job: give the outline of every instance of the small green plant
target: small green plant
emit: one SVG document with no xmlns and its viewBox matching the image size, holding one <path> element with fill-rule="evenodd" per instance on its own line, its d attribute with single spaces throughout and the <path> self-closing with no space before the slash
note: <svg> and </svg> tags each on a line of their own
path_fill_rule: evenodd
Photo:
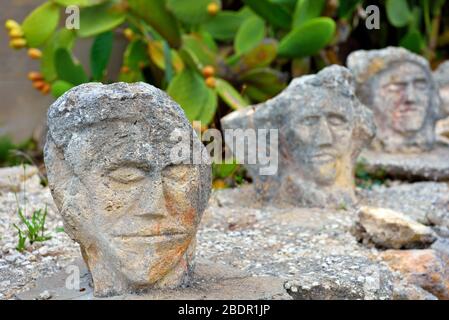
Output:
<svg viewBox="0 0 449 320">
<path fill-rule="evenodd" d="M 25 162 L 26 163 L 32 163 L 35 156 L 39 153 L 37 143 L 31 138 L 24 141 L 18 144 L 13 143 L 12 139 L 8 136 L 0 136 L 0 166 L 15 166 Z"/>
<path fill-rule="evenodd" d="M 20 206 L 18 209 L 18 214 L 22 223 L 25 225 L 26 229 L 24 231 L 15 224 L 13 226 L 18 232 L 18 244 L 16 249 L 21 252 L 26 249 L 26 241 L 28 238 L 30 245 L 36 242 L 43 242 L 52 238 L 45 233 L 45 227 L 46 217 L 48 212 L 47 210 L 47 205 L 44 210 L 40 209 L 34 210 L 30 220 L 25 215 L 24 211 Z"/>
<path fill-rule="evenodd" d="M 372 172 L 367 169 L 366 160 L 362 158 L 357 164 L 355 172 L 357 186 L 364 189 L 371 189 L 375 185 L 380 185 L 384 184 L 387 178 L 387 174 L 386 174 L 385 170 L 380 169 Z"/>
<path fill-rule="evenodd" d="M 246 172 L 245 168 L 241 165 L 237 164 L 234 159 L 234 163 L 224 163 L 220 164 L 214 163 L 213 166 L 213 179 L 214 177 L 213 188 L 216 189 L 221 189 L 231 187 L 235 187 L 241 185 L 250 180 Z"/>
<path fill-rule="evenodd" d="M 40 209 L 34 210 L 30 219 L 26 217 L 26 199 L 23 208 L 22 207 L 19 202 L 19 197 L 15 194 L 16 198 L 17 208 L 17 212 L 21 223 L 26 227 L 23 229 L 14 223 L 13 226 L 18 232 L 18 243 L 16 247 L 19 252 L 23 252 L 26 248 L 26 242 L 28 238 L 30 246 L 31 245 L 36 242 L 43 242 L 51 239 L 51 236 L 45 234 L 45 227 L 46 219 L 48 212 L 47 205 L 44 210 Z M 26 194 L 26 186 L 24 181 L 23 187 L 24 199 Z M 25 176 L 26 167 L 27 166 L 23 165 L 24 174 Z"/>
</svg>

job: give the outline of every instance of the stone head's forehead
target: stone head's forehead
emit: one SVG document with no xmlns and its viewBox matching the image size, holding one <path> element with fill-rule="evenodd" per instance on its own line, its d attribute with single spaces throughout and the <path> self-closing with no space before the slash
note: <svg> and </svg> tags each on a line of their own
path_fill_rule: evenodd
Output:
<svg viewBox="0 0 449 320">
<path fill-rule="evenodd" d="M 131 84 L 121 83 L 106 85 L 95 83 L 89 83 L 74 88 L 68 91 L 51 106 L 48 112 L 48 121 L 49 131 L 58 146 L 66 146 L 69 142 L 73 133 L 77 131 L 103 122 L 126 121 L 140 121 L 145 120 L 150 128 L 154 128 L 161 138 L 168 135 L 171 131 L 177 128 L 189 130 L 190 125 L 181 108 L 162 91 L 150 85 L 142 83 Z"/>
<path fill-rule="evenodd" d="M 294 100 L 292 100 L 290 108 L 295 109 L 289 117 L 296 115 L 300 117 L 311 115 L 324 115 L 332 113 L 339 114 L 349 117 L 353 117 L 354 110 L 353 109 L 353 101 L 349 97 L 336 93 L 330 89 L 317 87 L 315 88 L 311 88 L 299 96 L 296 96 Z"/>
<path fill-rule="evenodd" d="M 399 83 L 404 82 L 409 82 L 413 81 L 420 80 L 428 81 L 430 76 L 422 66 L 412 62 L 407 61 L 405 62 L 399 62 L 394 64 L 389 68 L 385 70 L 379 74 L 379 78 L 381 82 Z"/>
<path fill-rule="evenodd" d="M 132 164 L 152 167 L 161 169 L 172 164 L 171 152 L 178 142 L 169 136 L 165 137 L 161 137 L 155 128 L 151 126 L 145 121 L 114 121 L 110 122 L 103 122 L 86 128 L 73 134 L 71 139 L 66 149 L 66 157 L 70 162 L 72 156 L 78 159 L 72 163 L 87 170 L 93 168 L 97 168 Z M 191 131 L 181 131 L 184 137 L 191 137 Z M 185 154 L 185 159 L 181 159 L 177 158 L 178 161 L 188 160 L 189 154 Z M 80 158 L 79 155 L 86 155 Z"/>
<path fill-rule="evenodd" d="M 373 78 L 382 72 L 391 68 L 392 67 L 402 63 L 412 63 L 419 66 L 429 75 L 431 71 L 428 61 L 422 57 L 403 48 L 393 47 L 386 47 L 388 48 L 377 50 L 359 50 L 354 52 L 349 55 L 347 62 L 348 67 L 354 73 L 356 80 L 359 85 L 368 82 Z"/>
</svg>

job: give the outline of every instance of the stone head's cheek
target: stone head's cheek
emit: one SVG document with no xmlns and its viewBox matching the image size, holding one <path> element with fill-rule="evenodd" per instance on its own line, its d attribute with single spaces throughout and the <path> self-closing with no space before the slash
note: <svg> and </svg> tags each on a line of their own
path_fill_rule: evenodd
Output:
<svg viewBox="0 0 449 320">
<path fill-rule="evenodd" d="M 192 198 L 197 192 L 196 188 L 190 183 L 186 182 L 168 182 L 170 183 L 163 182 L 163 192 L 166 206 L 168 210 L 171 215 L 181 215 L 192 208 L 194 204 L 193 203 Z"/>
<path fill-rule="evenodd" d="M 99 180 L 95 188 L 91 188 L 91 203 L 95 208 L 97 219 L 107 226 L 112 225 L 118 222 L 118 219 L 128 212 L 132 211 L 132 209 L 138 202 L 138 198 L 144 196 L 144 189 L 142 185 L 124 185 L 108 178 L 104 178 Z"/>
<path fill-rule="evenodd" d="M 345 126 L 333 128 L 334 142 L 334 149 L 339 150 L 343 153 L 345 153 L 351 151 L 350 148 L 352 144 L 353 128 L 348 125 L 349 126 Z"/>
<path fill-rule="evenodd" d="M 314 129 L 309 126 L 299 125 L 293 130 L 291 134 L 294 136 L 290 137 L 286 137 L 294 144 L 298 144 L 303 147 L 305 147 L 313 145 L 314 141 Z"/>
</svg>

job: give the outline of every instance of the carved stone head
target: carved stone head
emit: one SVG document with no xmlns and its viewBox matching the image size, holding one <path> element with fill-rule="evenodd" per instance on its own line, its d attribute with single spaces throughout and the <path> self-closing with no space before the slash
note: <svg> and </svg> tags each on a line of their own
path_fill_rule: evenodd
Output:
<svg viewBox="0 0 449 320">
<path fill-rule="evenodd" d="M 282 93 L 267 102 L 231 114 L 222 119 L 222 123 L 225 128 L 279 129 L 279 166 L 276 174 L 263 176 L 258 173 L 257 166 L 246 166 L 253 177 L 256 189 L 265 200 L 311 207 L 335 207 L 345 204 L 351 204 L 355 201 L 354 188 L 354 164 L 363 147 L 369 144 L 374 136 L 375 129 L 371 112 L 359 102 L 355 95 L 355 86 L 352 75 L 348 69 L 338 66 L 331 66 L 314 75 L 310 75 L 294 79 Z"/>
<path fill-rule="evenodd" d="M 381 50 L 357 51 L 349 55 L 347 63 L 349 68 L 354 72 L 357 83 L 357 94 L 362 102 L 373 110 L 376 124 L 378 128 L 377 138 L 375 147 L 390 152 L 417 152 L 431 149 L 435 141 L 435 124 L 441 116 L 438 89 L 435 83 L 427 60 L 402 48 L 389 47 Z"/>
<path fill-rule="evenodd" d="M 449 116 L 449 61 L 445 61 L 447 62 L 442 63 L 434 73 L 434 77 L 439 87 L 439 89 L 442 105 L 442 110 L 445 116 Z"/>
<path fill-rule="evenodd" d="M 48 135 L 44 153 L 50 187 L 56 204 L 64 221 L 65 231 L 80 245 L 83 256 L 93 276 L 95 295 L 102 296 L 145 290 L 149 288 L 174 287 L 187 283 L 192 273 L 196 233 L 203 212 L 207 204 L 210 192 L 211 174 L 208 158 L 204 158 L 202 164 L 195 165 L 187 158 L 174 161 L 171 152 L 178 141 L 171 138 L 174 131 L 190 139 L 191 147 L 203 148 L 180 107 L 159 89 L 144 83 L 129 84 L 119 83 L 108 85 L 90 83 L 73 88 L 57 100 L 48 111 Z M 203 158 L 208 156 L 202 152 Z"/>
</svg>

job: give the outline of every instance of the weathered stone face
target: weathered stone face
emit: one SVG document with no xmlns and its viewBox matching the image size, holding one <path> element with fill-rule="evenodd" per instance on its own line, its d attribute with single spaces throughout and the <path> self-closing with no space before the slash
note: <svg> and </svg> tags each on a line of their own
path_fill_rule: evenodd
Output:
<svg viewBox="0 0 449 320">
<path fill-rule="evenodd" d="M 82 254 L 92 273 L 96 295 L 102 296 L 142 290 L 154 287 L 175 287 L 187 283 L 192 273 L 196 231 L 209 196 L 211 176 L 209 162 L 205 153 L 202 164 L 192 165 L 188 158 L 174 161 L 171 152 L 178 141 L 171 136 L 173 131 L 191 138 L 191 146 L 203 148 L 180 107 L 161 91 L 147 84 L 130 84 L 119 83 L 111 85 L 87 84 L 76 87 L 57 100 L 49 109 L 48 118 L 49 131 L 45 151 L 45 160 L 52 194 L 65 223 L 65 230 L 81 247 Z"/>
<path fill-rule="evenodd" d="M 298 163 L 298 168 L 303 176 L 308 180 L 313 180 L 320 184 L 327 185 L 332 185 L 336 183 L 337 179 L 341 178 L 341 173 L 345 172 L 345 164 L 351 163 L 351 154 L 346 151 L 352 148 L 352 137 L 354 128 L 353 117 L 353 111 L 346 98 L 336 96 L 335 98 L 331 90 L 325 89 L 317 89 L 306 92 L 304 98 L 307 102 L 307 106 L 298 110 L 289 117 L 284 126 L 283 131 L 286 138 L 286 149 L 290 151 L 293 156 Z"/>
<path fill-rule="evenodd" d="M 375 147 L 389 152 L 406 151 L 417 152 L 431 149 L 435 141 L 435 123 L 441 117 L 439 96 L 437 87 L 433 79 L 429 65 L 425 59 L 402 48 L 390 47 L 382 50 L 356 51 L 348 57 L 348 67 L 354 72 L 357 82 L 357 93 L 362 102 L 373 110 L 378 132 Z"/>
<path fill-rule="evenodd" d="M 279 129 L 279 150 L 269 150 L 277 153 L 279 163 L 276 175 L 260 175 L 260 165 L 247 165 L 248 171 L 252 175 L 258 195 L 265 201 L 272 201 L 278 204 L 288 204 L 312 207 L 334 207 L 353 203 L 355 199 L 354 190 L 354 163 L 362 148 L 369 144 L 375 133 L 375 129 L 371 112 L 358 101 L 354 94 L 354 85 L 351 73 L 345 67 L 331 66 L 317 74 L 294 79 L 288 87 L 278 96 L 264 103 L 235 112 L 222 119 L 222 124 L 225 129 Z"/>
</svg>

